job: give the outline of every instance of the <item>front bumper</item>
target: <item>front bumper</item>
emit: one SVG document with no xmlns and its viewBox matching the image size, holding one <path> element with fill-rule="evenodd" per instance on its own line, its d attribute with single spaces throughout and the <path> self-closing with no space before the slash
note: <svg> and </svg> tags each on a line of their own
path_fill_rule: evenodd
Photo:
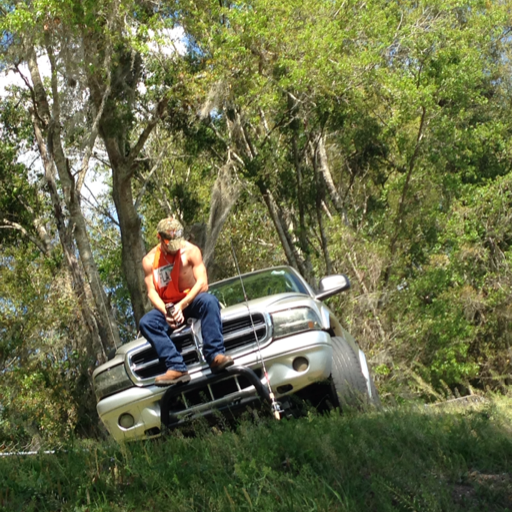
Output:
<svg viewBox="0 0 512 512">
<path fill-rule="evenodd" d="M 217 411 L 221 412 L 227 409 L 238 408 L 243 408 L 255 401 L 260 399 L 268 404 L 272 404 L 268 386 L 264 385 L 256 373 L 249 368 L 238 366 L 231 366 L 221 373 L 209 375 L 195 380 L 183 389 L 179 386 L 169 386 L 161 400 L 161 418 L 162 428 L 174 428 L 187 422 L 192 418 L 207 417 L 213 414 Z M 228 380 L 226 376 L 233 377 L 235 382 L 239 382 L 240 377 L 244 379 L 251 385 L 243 389 L 239 386 L 232 392 L 211 401 L 205 401 L 190 408 L 181 398 L 186 395 L 193 396 L 198 391 L 211 388 Z"/>
<path fill-rule="evenodd" d="M 331 372 L 332 349 L 330 335 L 323 331 L 312 331 L 274 341 L 259 352 L 254 352 L 235 358 L 236 366 L 212 378 L 210 370 L 206 368 L 191 374 L 191 382 L 187 385 L 168 388 L 163 388 L 152 385 L 130 388 L 103 399 L 97 405 L 98 414 L 112 436 L 117 442 L 160 436 L 163 425 L 176 426 L 197 417 L 207 415 L 213 411 L 243 406 L 262 397 L 267 400 L 264 390 L 268 389 L 262 370 L 262 357 L 265 363 L 271 386 L 277 400 L 284 395 L 292 394 L 314 383 L 327 379 Z M 237 375 L 243 373 L 244 369 L 250 369 L 261 375 L 260 384 L 248 382 L 241 383 Z M 125 428 L 120 425 L 120 417 L 125 414 L 133 416 L 133 426 Z M 306 358 L 307 368 L 301 367 L 300 371 L 294 370 L 294 361 L 297 357 Z M 218 397 L 215 388 L 226 388 Z M 202 395 L 199 400 L 195 392 L 204 388 Z M 167 393 L 164 406 L 162 400 Z"/>
</svg>

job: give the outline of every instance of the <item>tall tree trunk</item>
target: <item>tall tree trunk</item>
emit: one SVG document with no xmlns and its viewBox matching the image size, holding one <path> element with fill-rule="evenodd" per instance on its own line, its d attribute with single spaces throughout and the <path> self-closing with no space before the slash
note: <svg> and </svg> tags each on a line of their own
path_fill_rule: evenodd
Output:
<svg viewBox="0 0 512 512">
<path fill-rule="evenodd" d="M 50 59 L 52 75 L 51 79 L 53 100 L 52 111 L 50 111 L 47 95 L 42 82 L 37 62 L 36 53 L 34 47 L 29 47 L 27 61 L 33 85 L 34 114 L 40 122 L 41 131 L 46 134 L 47 155 L 55 165 L 61 184 L 65 201 L 73 228 L 73 233 L 80 257 L 92 294 L 95 306 L 95 315 L 100 336 L 104 347 L 114 348 L 120 345 L 119 331 L 112 314 L 107 297 L 102 286 L 99 274 L 92 252 L 80 203 L 80 197 L 75 186 L 75 181 L 71 173 L 69 162 L 64 154 L 61 138 L 60 108 L 56 69 L 52 48 L 48 46 L 48 55 Z"/>
<path fill-rule="evenodd" d="M 120 228 L 122 269 L 130 297 L 135 321 L 137 328 L 142 317 L 151 307 L 146 290 L 142 265 L 142 260 L 146 253 L 142 236 L 141 221 L 138 215 L 132 189 L 132 180 L 136 163 L 135 159 L 143 144 L 137 144 L 137 155 L 126 151 L 128 129 L 118 117 L 116 110 L 115 102 L 105 102 L 106 86 L 96 75 L 90 75 L 89 80 L 92 101 L 97 112 L 101 112 L 101 119 L 99 123 L 99 134 L 105 146 L 111 167 L 113 188 L 112 193 Z M 145 130 L 141 136 L 146 140 L 151 130 Z M 118 127 L 113 134 L 112 124 L 118 124 Z"/>
<path fill-rule="evenodd" d="M 136 160 L 157 123 L 164 115 L 168 99 L 165 95 L 158 103 L 151 118 L 146 124 L 135 144 L 130 148 L 128 144 L 130 128 L 116 110 L 116 101 L 104 103 L 106 84 L 101 82 L 97 75 L 92 74 L 88 77 L 92 100 L 97 112 L 103 112 L 99 124 L 99 133 L 105 145 L 112 171 L 113 185 L 113 198 L 119 222 L 121 238 L 122 254 L 122 267 L 129 293 L 135 320 L 137 327 L 141 318 L 151 307 L 146 290 L 142 265 L 142 260 L 146 253 L 142 235 L 141 223 L 132 191 L 132 180 L 137 164 Z M 114 134 L 112 129 L 114 123 L 117 127 Z"/>
<path fill-rule="evenodd" d="M 54 211 L 54 215 L 66 265 L 72 280 L 73 286 L 89 335 L 85 341 L 86 350 L 92 361 L 106 362 L 108 348 L 103 343 L 95 316 L 88 303 L 87 298 L 89 294 L 76 255 L 76 250 L 71 231 L 66 223 L 54 177 L 54 166 L 46 150 L 40 126 L 40 120 L 33 114 L 33 128 L 45 171 L 45 179 L 50 195 Z"/>
<path fill-rule="evenodd" d="M 121 235 L 122 253 L 122 268 L 129 292 L 135 320 L 137 327 L 142 316 L 149 310 L 151 306 L 147 297 L 147 293 L 144 281 L 144 272 L 142 266 L 142 260 L 146 253 L 142 237 L 141 222 L 134 204 L 132 189 L 131 175 L 124 165 L 112 165 L 113 187 L 113 197 L 119 221 Z"/>
<path fill-rule="evenodd" d="M 325 191 L 323 181 L 319 171 L 317 151 L 313 151 L 311 158 L 312 159 L 315 177 L 316 189 L 316 208 L 317 220 L 319 228 L 321 245 L 326 267 L 326 274 L 328 275 L 332 274 L 332 264 L 329 253 L 327 237 L 325 233 L 322 214 L 324 201 Z"/>
<path fill-rule="evenodd" d="M 330 196 L 331 200 L 339 214 L 344 218 L 346 215 L 342 199 L 334 183 L 329 165 L 325 145 L 325 135 L 320 135 L 317 140 L 316 154 L 318 159 L 318 165 Z"/>
</svg>

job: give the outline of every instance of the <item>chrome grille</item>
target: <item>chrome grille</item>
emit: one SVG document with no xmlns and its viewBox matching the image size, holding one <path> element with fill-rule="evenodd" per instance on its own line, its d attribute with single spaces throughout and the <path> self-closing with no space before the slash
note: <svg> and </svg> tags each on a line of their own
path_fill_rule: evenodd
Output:
<svg viewBox="0 0 512 512">
<path fill-rule="evenodd" d="M 240 375 L 236 376 L 230 376 L 214 384 L 206 384 L 201 388 L 188 391 L 185 387 L 183 392 L 173 398 L 172 402 L 169 405 L 169 409 L 174 413 L 187 410 L 192 407 L 199 407 L 212 402 L 212 401 L 219 400 L 228 396 L 233 396 L 251 387 L 251 383 L 243 376 Z M 262 370 L 256 370 L 255 373 L 261 379 Z"/>
<path fill-rule="evenodd" d="M 223 322 L 223 334 L 226 351 L 229 351 L 249 344 L 256 343 L 256 334 L 260 344 L 267 338 L 267 327 L 263 315 L 259 314 L 253 314 L 251 323 L 251 317 L 247 315 L 247 316 Z"/>
<path fill-rule="evenodd" d="M 268 338 L 268 331 L 264 316 L 260 313 L 253 313 L 252 318 L 248 315 L 225 320 L 222 325 L 225 349 L 227 353 L 243 347 L 249 347 L 256 344 L 256 333 L 259 343 L 265 343 Z M 152 346 L 148 343 L 128 354 L 128 360 L 129 368 L 134 377 L 138 380 L 152 379 L 157 375 L 165 373 L 166 369 L 164 363 L 159 361 L 156 353 Z M 191 329 L 188 327 L 176 334 L 172 334 L 171 338 L 182 355 L 189 370 L 200 362 L 200 358 L 194 342 Z"/>
</svg>

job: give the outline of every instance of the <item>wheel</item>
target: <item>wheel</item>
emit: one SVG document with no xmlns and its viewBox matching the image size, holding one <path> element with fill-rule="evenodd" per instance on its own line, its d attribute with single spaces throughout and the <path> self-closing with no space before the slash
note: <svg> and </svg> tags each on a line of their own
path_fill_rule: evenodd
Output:
<svg viewBox="0 0 512 512">
<path fill-rule="evenodd" d="M 380 400 L 367 366 L 363 353 L 361 358 L 355 352 L 350 344 L 343 337 L 332 337 L 332 348 L 333 354 L 332 358 L 331 381 L 333 400 L 342 408 L 346 406 L 358 407 L 370 404 L 380 407 Z"/>
</svg>

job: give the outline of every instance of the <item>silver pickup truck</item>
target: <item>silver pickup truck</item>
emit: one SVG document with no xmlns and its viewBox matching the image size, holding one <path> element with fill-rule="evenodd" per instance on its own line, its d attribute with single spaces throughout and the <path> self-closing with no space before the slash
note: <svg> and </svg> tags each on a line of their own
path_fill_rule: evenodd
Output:
<svg viewBox="0 0 512 512">
<path fill-rule="evenodd" d="M 165 430 L 185 424 L 198 417 L 210 418 L 221 413 L 233 416 L 261 402 L 277 407 L 281 414 L 286 414 L 305 399 L 315 405 L 328 404 L 338 407 L 363 401 L 377 406 L 380 402 L 364 353 L 322 300 L 348 289 L 351 285 L 345 275 L 326 276 L 320 281 L 318 291 L 314 291 L 292 267 L 282 266 L 254 272 L 211 284 L 208 290 L 220 300 L 223 331 L 226 353 L 233 357 L 235 365 L 218 374 L 212 374 L 203 357 L 200 325 L 193 323 L 171 336 L 183 356 L 191 377 L 189 384 L 161 388 L 154 384 L 155 377 L 166 371 L 152 347 L 143 337 L 119 348 L 112 359 L 95 370 L 93 378 L 99 416 L 112 436 L 119 442 L 159 436 Z"/>
</svg>

